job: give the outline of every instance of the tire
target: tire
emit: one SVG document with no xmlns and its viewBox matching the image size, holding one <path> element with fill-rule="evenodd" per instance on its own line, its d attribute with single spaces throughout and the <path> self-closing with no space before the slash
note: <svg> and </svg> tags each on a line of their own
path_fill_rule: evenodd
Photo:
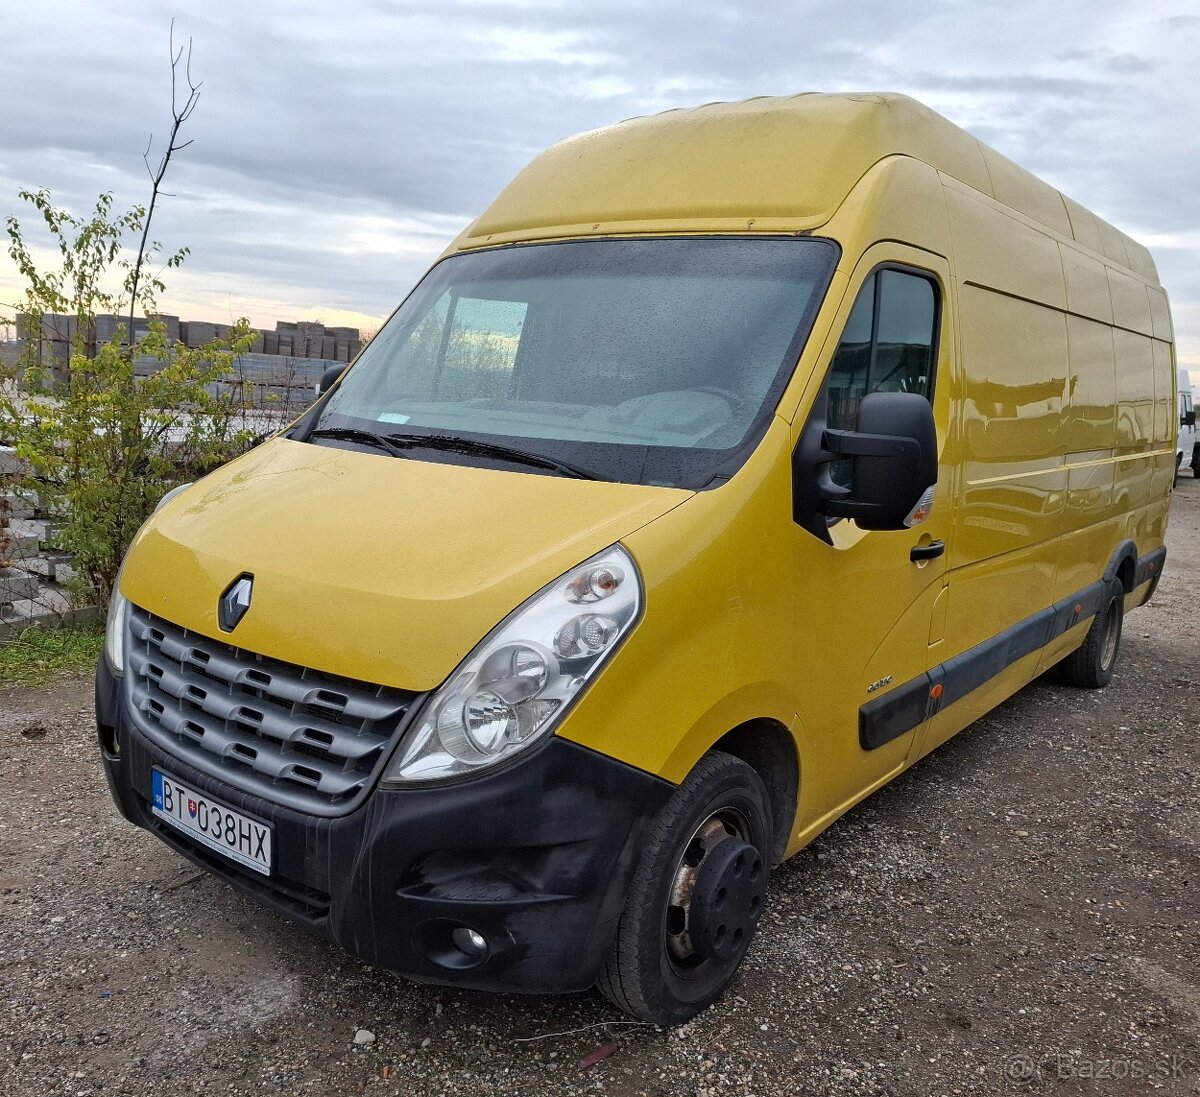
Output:
<svg viewBox="0 0 1200 1097">
<path fill-rule="evenodd" d="M 739 759 L 718 751 L 707 754 L 676 790 L 652 826 L 598 987 L 607 999 L 634 1018 L 665 1026 L 677 1025 L 696 1015 L 722 995 L 732 980 L 751 941 L 763 909 L 773 835 L 768 793 L 756 771 Z"/>
<path fill-rule="evenodd" d="M 1082 688 L 1095 689 L 1106 687 L 1111 681 L 1118 657 L 1123 621 L 1124 589 L 1120 581 L 1110 580 L 1106 585 L 1104 597 L 1081 646 L 1061 663 L 1062 677 L 1066 683 Z"/>
</svg>

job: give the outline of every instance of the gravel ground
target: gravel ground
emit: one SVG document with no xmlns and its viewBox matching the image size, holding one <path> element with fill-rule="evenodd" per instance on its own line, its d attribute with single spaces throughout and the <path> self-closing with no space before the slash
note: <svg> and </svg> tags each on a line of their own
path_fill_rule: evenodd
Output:
<svg viewBox="0 0 1200 1097">
<path fill-rule="evenodd" d="M 762 931 L 729 998 L 675 1032 L 628 1024 L 598 996 L 504 997 L 418 986 L 360 964 L 236 895 L 118 818 L 108 799 L 93 747 L 89 681 L 69 681 L 49 690 L 0 692 L 0 1016 L 3 1020 L 0 1094 L 403 1094 L 606 1093 L 618 1095 L 789 1094 L 1195 1094 L 1200 1085 L 1200 482 L 1185 473 L 1176 486 L 1166 574 L 1151 605 L 1127 619 L 1121 666 L 1111 688 L 1095 694 L 1036 683 L 866 802 L 776 873 Z"/>
</svg>

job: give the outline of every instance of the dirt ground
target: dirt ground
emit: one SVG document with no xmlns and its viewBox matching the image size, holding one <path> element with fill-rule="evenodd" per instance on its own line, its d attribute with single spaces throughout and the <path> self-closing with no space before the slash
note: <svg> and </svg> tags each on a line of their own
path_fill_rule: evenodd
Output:
<svg viewBox="0 0 1200 1097">
<path fill-rule="evenodd" d="M 625 1022 L 598 996 L 523 999 L 417 986 L 361 964 L 254 905 L 119 819 L 107 796 L 93 741 L 90 681 L 70 681 L 48 690 L 0 693 L 0 1094 L 491 1094 L 879 1094 L 1200 1094 L 1200 482 L 1185 473 L 1176 484 L 1166 573 L 1152 604 L 1127 618 L 1120 668 L 1111 688 L 1094 694 L 1037 682 L 859 807 L 775 875 L 768 914 L 731 997 L 673 1033 Z M 588 1069 L 580 1062 L 611 1039 L 617 1051 Z M 374 1041 L 353 1043 L 360 1028 Z"/>
</svg>

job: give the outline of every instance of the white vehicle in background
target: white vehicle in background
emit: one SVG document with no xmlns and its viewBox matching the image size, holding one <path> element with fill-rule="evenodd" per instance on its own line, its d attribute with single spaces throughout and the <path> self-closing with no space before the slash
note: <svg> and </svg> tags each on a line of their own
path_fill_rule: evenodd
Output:
<svg viewBox="0 0 1200 1097">
<path fill-rule="evenodd" d="M 1187 369 L 1178 369 L 1179 408 L 1179 430 L 1177 438 L 1176 472 L 1186 466 L 1190 467 L 1195 477 L 1200 478 L 1200 440 L 1197 433 L 1195 400 L 1189 373 Z"/>
</svg>

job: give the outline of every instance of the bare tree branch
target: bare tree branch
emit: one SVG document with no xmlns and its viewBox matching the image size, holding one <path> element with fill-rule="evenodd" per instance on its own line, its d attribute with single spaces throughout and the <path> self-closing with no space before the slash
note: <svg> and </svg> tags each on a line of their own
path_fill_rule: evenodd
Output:
<svg viewBox="0 0 1200 1097">
<path fill-rule="evenodd" d="M 194 111 L 198 102 L 201 85 L 193 81 L 190 70 L 192 41 L 189 36 L 186 46 L 174 47 L 174 22 L 173 18 L 170 26 L 169 49 L 171 72 L 171 95 L 172 127 L 156 172 L 150 170 L 148 157 L 150 149 L 149 144 L 143 157 L 152 180 L 151 195 L 143 222 L 141 238 L 130 279 L 130 297 L 127 335 L 130 359 L 134 357 L 134 324 L 139 288 L 147 255 L 150 229 L 158 198 L 166 193 L 160 189 L 173 154 L 187 148 L 193 141 L 177 142 L 180 129 Z M 188 94 L 181 109 L 179 105 L 179 66 L 182 59 Z"/>
</svg>

